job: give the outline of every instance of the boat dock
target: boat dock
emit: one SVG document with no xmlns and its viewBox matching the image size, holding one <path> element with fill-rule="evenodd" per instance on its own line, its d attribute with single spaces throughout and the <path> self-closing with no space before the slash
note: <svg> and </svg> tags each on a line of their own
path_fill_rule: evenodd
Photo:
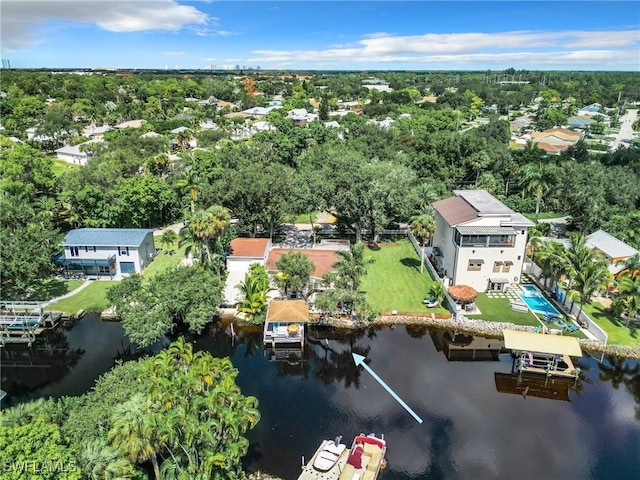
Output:
<svg viewBox="0 0 640 480">
<path fill-rule="evenodd" d="M 44 331 L 54 328 L 58 325 L 62 316 L 61 312 L 44 312 L 44 302 L 0 301 L 0 346 L 9 343 L 22 343 L 30 345 L 35 341 L 36 336 Z"/>
<path fill-rule="evenodd" d="M 581 370 L 575 367 L 571 357 L 582 358 L 582 350 L 576 338 L 566 336 L 523 332 L 503 329 L 505 348 L 512 349 L 514 356 L 514 363 L 513 368 L 520 376 L 525 373 L 578 379 Z"/>
</svg>

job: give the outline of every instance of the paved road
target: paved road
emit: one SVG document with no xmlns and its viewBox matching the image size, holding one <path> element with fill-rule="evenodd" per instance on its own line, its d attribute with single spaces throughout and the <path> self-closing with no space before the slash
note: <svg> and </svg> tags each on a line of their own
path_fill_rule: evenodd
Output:
<svg viewBox="0 0 640 480">
<path fill-rule="evenodd" d="M 611 147 L 610 151 L 615 151 L 620 145 L 623 140 L 630 141 L 633 137 L 633 130 L 632 126 L 637 117 L 638 111 L 637 109 L 635 110 L 628 110 L 622 118 L 621 116 L 621 127 L 619 132 L 616 138 Z"/>
</svg>

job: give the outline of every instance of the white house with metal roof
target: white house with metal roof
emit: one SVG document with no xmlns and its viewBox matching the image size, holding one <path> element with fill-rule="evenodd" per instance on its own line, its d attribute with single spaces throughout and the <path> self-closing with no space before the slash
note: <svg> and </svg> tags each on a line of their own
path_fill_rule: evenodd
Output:
<svg viewBox="0 0 640 480">
<path fill-rule="evenodd" d="M 140 273 L 152 260 L 156 253 L 152 229 L 89 228 L 73 229 L 68 232 L 62 244 L 64 248 L 64 258 L 60 258 L 60 263 L 66 267 L 67 271 L 81 271 L 88 275 L 113 276 L 120 274 Z"/>
<path fill-rule="evenodd" d="M 521 275 L 527 241 L 528 229 L 535 224 L 519 213 L 515 212 L 484 190 L 453 190 L 454 196 L 434 203 L 436 226 L 436 231 L 432 243 L 432 254 L 437 270 L 453 285 L 468 285 L 479 291 L 503 291 L 510 283 L 519 283 Z"/>
<path fill-rule="evenodd" d="M 608 264 L 608 269 L 614 276 L 627 268 L 621 262 L 639 253 L 638 250 L 613 236 L 603 230 L 599 230 L 589 235 L 588 235 L 585 242 L 588 247 L 600 251 Z"/>
</svg>

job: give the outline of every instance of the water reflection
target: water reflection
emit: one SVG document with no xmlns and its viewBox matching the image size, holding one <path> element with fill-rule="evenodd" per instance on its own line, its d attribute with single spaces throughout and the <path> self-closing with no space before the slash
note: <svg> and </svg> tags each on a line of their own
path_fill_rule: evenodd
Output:
<svg viewBox="0 0 640 480">
<path fill-rule="evenodd" d="M 533 394 L 539 385 L 513 383 L 511 354 L 499 351 L 495 340 L 461 337 L 450 332 L 412 326 L 347 332 L 328 328 L 312 328 L 303 349 L 283 353 L 262 349 L 260 328 L 235 329 L 233 335 L 228 324 L 220 324 L 195 339 L 196 349 L 231 358 L 239 373 L 236 380 L 244 393 L 259 398 L 262 421 L 248 435 L 251 447 L 245 460 L 247 469 L 268 471 L 287 479 L 297 479 L 301 457 L 312 455 L 321 439 L 343 434 L 346 440 L 361 432 L 384 434 L 388 444 L 388 465 L 380 480 L 495 478 L 542 479 L 635 479 L 640 468 L 640 370 L 639 363 L 606 357 L 602 363 L 586 356 L 578 362 L 583 374 L 574 388 L 555 383 L 547 396 Z M 61 346 L 58 353 L 34 353 L 33 372 L 50 361 L 55 366 L 42 368 L 57 373 L 43 383 L 21 373 L 26 366 L 4 368 L 9 361 L 29 363 L 29 358 L 3 352 L 3 385 L 13 385 L 10 395 L 22 388 L 31 396 L 79 394 L 91 388 L 96 378 L 120 359 L 134 358 L 140 354 L 125 341 L 120 324 L 102 323 L 98 318 L 87 317 L 51 344 Z M 425 422 L 419 425 L 364 369 L 355 367 L 351 353 L 365 355 L 368 364 Z M 519 389 L 530 387 L 525 399 Z M 569 401 L 549 401 L 553 398 L 568 397 Z M 471 360 L 483 358 L 491 361 L 458 361 L 463 358 Z"/>
<path fill-rule="evenodd" d="M 442 352 L 449 361 L 498 361 L 501 353 L 507 353 L 504 347 L 504 341 L 496 339 L 487 338 L 458 333 L 448 330 L 432 330 L 431 337 L 437 350 Z"/>
</svg>

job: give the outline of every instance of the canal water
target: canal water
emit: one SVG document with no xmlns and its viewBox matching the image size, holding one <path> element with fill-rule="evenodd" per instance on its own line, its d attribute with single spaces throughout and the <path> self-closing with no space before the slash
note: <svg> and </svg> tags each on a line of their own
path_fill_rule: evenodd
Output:
<svg viewBox="0 0 640 480">
<path fill-rule="evenodd" d="M 437 479 L 640 479 L 640 362 L 613 358 L 595 359 L 586 355 L 578 364 L 583 372 L 579 381 L 518 380 L 512 373 L 512 358 L 499 341 L 455 334 L 445 331 L 401 326 L 353 333 L 325 329 L 311 330 L 304 352 L 262 349 L 260 330 L 237 330 L 233 339 L 228 328 L 213 329 L 195 340 L 196 348 L 220 356 L 230 356 L 239 373 L 237 381 L 244 393 L 259 398 L 262 420 L 247 436 L 251 443 L 245 468 L 273 473 L 286 479 L 296 480 L 303 456 L 308 460 L 322 439 L 343 435 L 347 444 L 358 432 L 384 434 L 388 444 L 387 465 L 380 480 Z M 133 353 L 118 323 L 105 323 L 90 315 L 68 330 L 59 330 L 36 348 L 9 346 L 2 348 L 2 389 L 8 391 L 10 402 L 45 396 L 78 395 L 91 388 L 96 378 L 120 360 L 128 360 Z M 365 370 L 354 365 L 352 353 L 366 356 L 368 365 L 421 420 L 420 424 Z"/>
</svg>

